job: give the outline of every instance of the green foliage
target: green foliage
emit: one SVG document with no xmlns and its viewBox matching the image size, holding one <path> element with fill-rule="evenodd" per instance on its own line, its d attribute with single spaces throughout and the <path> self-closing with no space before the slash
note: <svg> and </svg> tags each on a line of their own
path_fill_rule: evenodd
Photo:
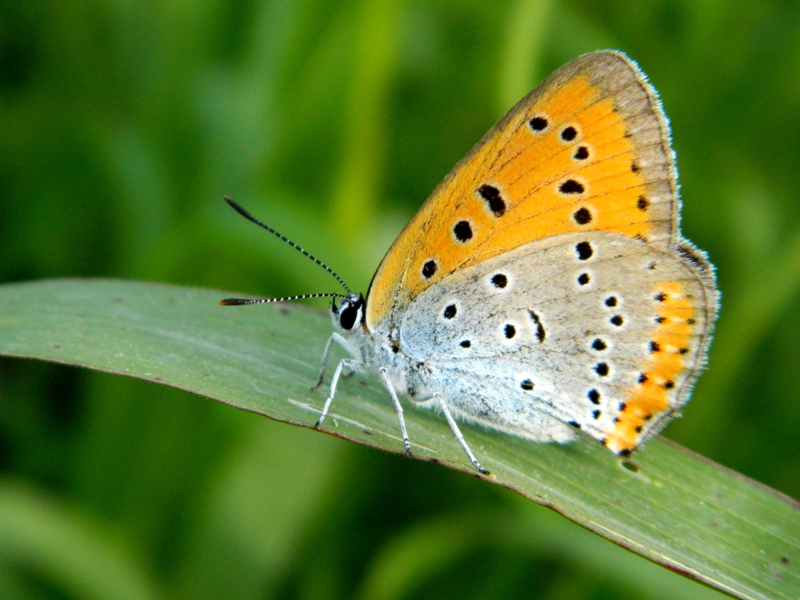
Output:
<svg viewBox="0 0 800 600">
<path fill-rule="evenodd" d="M 17 2 L 0 4 L 0 282 L 69 276 L 123 277 L 275 295 L 334 290 L 335 282 L 231 213 L 220 199 L 227 194 L 334 266 L 354 289 L 364 290 L 385 249 L 430 190 L 515 99 L 549 71 L 584 51 L 614 46 L 637 60 L 660 92 L 672 123 L 684 194 L 684 230 L 717 264 L 724 303 L 709 365 L 683 418 L 666 432 L 687 447 L 795 497 L 800 496 L 800 416 L 796 366 L 800 361 L 798 298 L 798 141 L 800 137 L 800 9 L 794 4 L 770 0 L 758 3 L 484 0 L 426 2 L 389 0 L 139 3 L 91 0 L 80 3 Z M 36 548 L 0 543 L 0 597 L 64 598 L 125 596 L 103 578 L 112 578 L 133 597 L 468 597 L 691 597 L 709 593 L 474 478 L 290 428 L 161 386 L 49 364 L 2 358 L 0 365 L 0 505 L 44 536 Z M 502 541 L 494 524 L 504 518 L 526 541 Z M 294 341 L 309 349 L 298 360 L 313 362 L 323 349 L 310 339 Z M 78 572 L 74 560 L 98 556 L 98 567 Z M 257 327 L 264 314 L 255 306 L 244 313 Z M 412 430 L 429 417 L 413 412 Z M 797 570 L 797 554 L 784 568 Z"/>
</svg>

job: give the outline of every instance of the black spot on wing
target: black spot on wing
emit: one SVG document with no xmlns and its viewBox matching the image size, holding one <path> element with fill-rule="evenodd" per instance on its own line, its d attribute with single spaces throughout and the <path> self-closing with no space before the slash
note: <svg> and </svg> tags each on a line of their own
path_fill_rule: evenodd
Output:
<svg viewBox="0 0 800 600">
<path fill-rule="evenodd" d="M 453 228 L 453 233 L 455 237 L 459 242 L 464 243 L 470 240 L 473 236 L 473 232 L 471 226 L 467 220 L 463 220 L 456 223 Z"/>
<path fill-rule="evenodd" d="M 478 193 L 484 200 L 489 209 L 495 217 L 500 217 L 504 215 L 508 205 L 501 195 L 498 188 L 489 184 L 484 184 L 478 189 Z"/>
<path fill-rule="evenodd" d="M 426 279 L 430 279 L 436 272 L 437 268 L 437 263 L 433 260 L 428 260 L 423 266 L 421 272 L 422 276 Z"/>
<path fill-rule="evenodd" d="M 568 179 L 559 185 L 559 192 L 563 194 L 568 195 L 582 194 L 585 190 L 585 186 L 576 180 L 574 179 Z"/>
<path fill-rule="evenodd" d="M 532 118 L 529 122 L 529 126 L 533 131 L 538 133 L 544 131 L 548 126 L 548 121 L 545 117 L 537 116 Z"/>
<path fill-rule="evenodd" d="M 584 207 L 580 207 L 573 215 L 573 219 L 577 224 L 582 225 L 586 225 L 592 221 L 592 216 L 589 210 Z"/>
</svg>

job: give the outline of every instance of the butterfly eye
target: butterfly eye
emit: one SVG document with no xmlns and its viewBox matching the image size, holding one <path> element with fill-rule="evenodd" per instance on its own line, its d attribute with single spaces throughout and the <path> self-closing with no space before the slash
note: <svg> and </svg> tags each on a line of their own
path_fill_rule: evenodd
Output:
<svg viewBox="0 0 800 600">
<path fill-rule="evenodd" d="M 342 328 L 348 331 L 354 327 L 358 314 L 358 309 L 354 306 L 350 305 L 340 312 L 339 317 L 339 322 Z"/>
<path fill-rule="evenodd" d="M 363 308 L 365 303 L 363 298 L 354 296 L 349 299 L 344 300 L 340 306 L 338 315 L 339 319 L 339 324 L 344 330 L 349 331 L 361 323 L 363 316 Z"/>
</svg>

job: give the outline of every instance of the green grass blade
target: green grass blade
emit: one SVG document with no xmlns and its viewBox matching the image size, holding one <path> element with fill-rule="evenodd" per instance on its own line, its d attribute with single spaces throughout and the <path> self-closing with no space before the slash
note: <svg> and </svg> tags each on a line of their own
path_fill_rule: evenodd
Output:
<svg viewBox="0 0 800 600">
<path fill-rule="evenodd" d="M 126 281 L 61 280 L 0 286 L 0 354 L 57 361 L 163 383 L 283 421 L 306 426 L 314 424 L 326 395 L 323 390 L 308 390 L 317 375 L 321 353 L 330 330 L 325 314 L 295 306 L 219 307 L 216 302 L 230 293 Z M 587 440 L 564 446 L 535 444 L 464 425 L 465 434 L 482 463 L 495 474 L 493 482 L 514 489 L 534 501 L 554 509 L 583 526 L 643 556 L 734 595 L 745 598 L 800 598 L 800 512 L 795 501 L 658 438 L 635 458 L 636 472 L 628 469 L 598 444 Z M 343 380 L 325 427 L 334 435 L 393 452 L 403 451 L 391 402 L 374 377 Z M 415 456 L 472 472 L 442 417 L 409 407 L 406 416 Z"/>
</svg>

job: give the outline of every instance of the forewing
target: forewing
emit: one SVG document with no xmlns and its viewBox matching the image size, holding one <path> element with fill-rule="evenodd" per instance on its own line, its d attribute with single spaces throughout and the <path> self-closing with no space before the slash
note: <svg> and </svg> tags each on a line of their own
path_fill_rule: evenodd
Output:
<svg viewBox="0 0 800 600">
<path fill-rule="evenodd" d="M 372 332 L 397 321 L 397 317 L 416 296 L 454 272 L 495 257 L 529 242 L 568 232 L 604 231 L 645 240 L 655 249 L 666 251 L 677 248 L 680 241 L 677 232 L 678 205 L 676 176 L 666 121 L 655 92 L 636 65 L 620 53 L 604 51 L 582 56 L 552 74 L 499 121 L 441 183 L 391 247 L 375 275 L 368 297 L 367 324 Z"/>
</svg>

